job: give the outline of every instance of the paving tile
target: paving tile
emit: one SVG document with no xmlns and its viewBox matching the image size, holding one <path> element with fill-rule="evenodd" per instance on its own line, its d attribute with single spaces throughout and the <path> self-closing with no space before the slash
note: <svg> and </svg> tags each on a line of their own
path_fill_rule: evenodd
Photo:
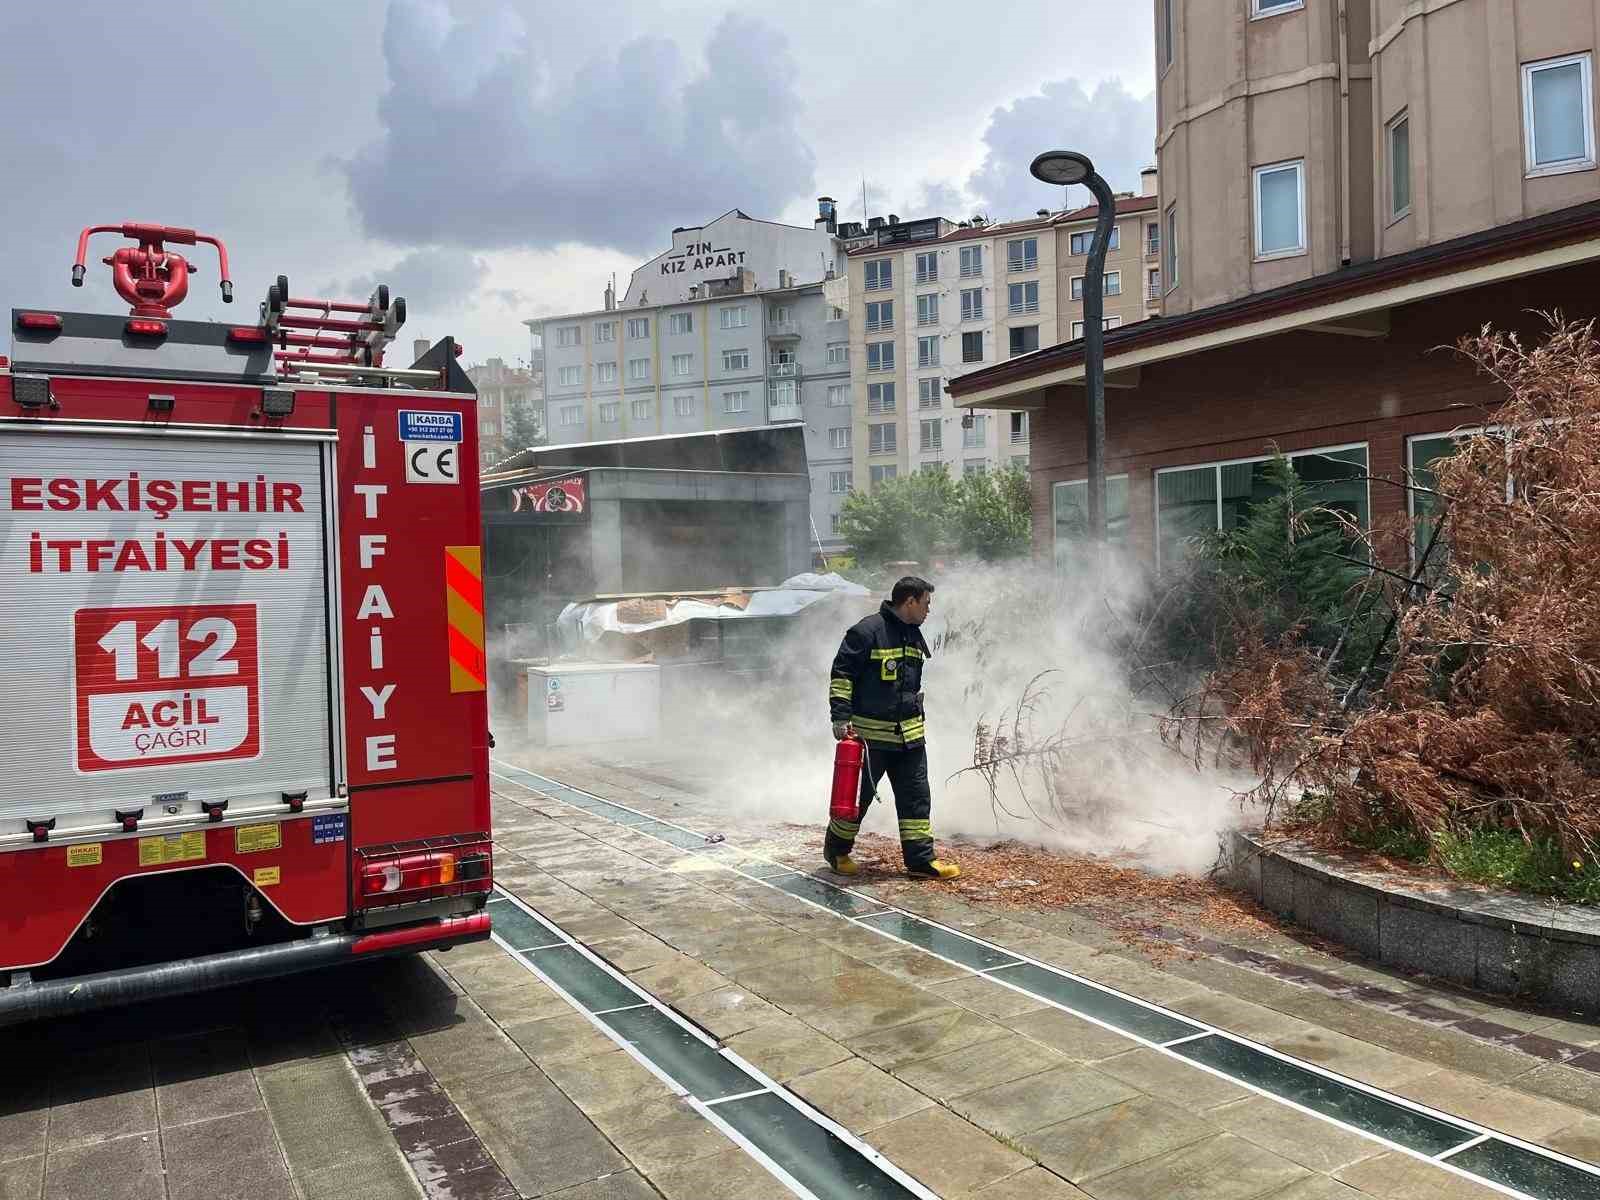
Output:
<svg viewBox="0 0 1600 1200">
<path fill-rule="evenodd" d="M 1018 1135 L 1139 1096 L 1137 1089 L 1090 1068 L 1073 1065 L 1056 1067 L 988 1088 L 965 1094 L 949 1101 L 950 1107 L 986 1131 L 1003 1137 Z"/>
<path fill-rule="evenodd" d="M 914 1200 L 914 1193 L 879 1163 L 861 1153 L 785 1099 L 770 1093 L 729 1102 L 719 1107 L 718 1115 L 811 1194 L 822 1198 L 871 1196 L 883 1200 Z"/>
<path fill-rule="evenodd" d="M 250 1067 L 247 1044 L 241 1031 L 229 1030 L 155 1042 L 150 1045 L 160 1123 L 164 1130 L 196 1121 L 262 1110 L 260 1094 Z"/>
<path fill-rule="evenodd" d="M 1328 1177 L 1314 1175 L 1263 1196 L 1259 1200 L 1361 1200 L 1366 1194 Z"/>
<path fill-rule="evenodd" d="M 343 1060 L 315 1060 L 298 1071 L 282 1070 L 260 1078 L 266 1107 L 293 1178 L 302 1181 L 315 1172 L 351 1162 L 373 1159 L 374 1151 L 358 1152 L 365 1147 L 386 1147 L 389 1155 L 400 1161 L 384 1118 L 371 1104 L 363 1088 Z"/>
<path fill-rule="evenodd" d="M 273 1128 L 265 1110 L 224 1116 L 163 1129 L 162 1138 L 170 1200 L 294 1200 L 295 1194 Z"/>
<path fill-rule="evenodd" d="M 660 1194 L 632 1170 L 611 1175 L 605 1178 L 547 1194 L 550 1200 L 659 1200 Z"/>
<path fill-rule="evenodd" d="M 1018 1140 L 1049 1169 L 1076 1184 L 1202 1140 L 1216 1134 L 1216 1126 L 1152 1098 L 1140 1097 L 1022 1135 Z"/>
<path fill-rule="evenodd" d="M 1012 1176 L 1032 1165 L 1027 1158 L 945 1109 L 934 1106 L 869 1133 L 865 1140 L 910 1174 L 942 1197 L 975 1190 Z"/>
<path fill-rule="evenodd" d="M 549 1077 L 583 1112 L 592 1114 L 603 1110 L 671 1094 L 670 1089 L 623 1050 L 618 1049 L 609 1053 L 572 1061 L 548 1064 L 541 1068 Z"/>
<path fill-rule="evenodd" d="M 873 966 L 898 979 L 911 983 L 925 985 L 969 977 L 971 973 L 966 968 L 945 962 L 919 949 L 908 949 L 873 960 Z"/>
<path fill-rule="evenodd" d="M 1094 1063 L 1096 1069 L 1123 1081 L 1141 1091 L 1193 1111 L 1241 1099 L 1249 1095 L 1248 1090 L 1159 1051 L 1146 1048 L 1135 1048 Z"/>
<path fill-rule="evenodd" d="M 1550 1063 L 1515 1077 L 1513 1083 L 1517 1090 L 1550 1098 L 1594 1114 L 1600 1114 L 1600 1086 L 1596 1086 L 1600 1077 L 1591 1071 Z"/>
<path fill-rule="evenodd" d="M 46 1151 L 46 1134 L 50 1111 L 48 1082 L 39 1075 L 24 1079 L 7 1078 L 0 1092 L 0 1164 L 41 1155 Z"/>
<path fill-rule="evenodd" d="M 569 1006 L 563 1005 L 564 1014 L 505 1025 L 504 1032 L 531 1060 L 542 1065 L 573 1060 L 610 1053 L 616 1049 L 615 1043 L 584 1014 L 573 1012 Z"/>
<path fill-rule="evenodd" d="M 523 1058 L 498 1026 L 467 1005 L 453 1022 L 433 1030 L 411 1033 L 410 1041 L 414 1051 L 438 1081 L 447 1086 L 455 1080 L 482 1078 L 525 1065 Z"/>
<path fill-rule="evenodd" d="M 950 1003 L 934 991 L 907 984 L 865 965 L 859 969 L 818 981 L 796 981 L 794 985 L 769 992 L 766 998 L 831 1037 L 842 1041 L 875 1029 L 902 1024 L 948 1009 Z"/>
<path fill-rule="evenodd" d="M 996 973 L 1013 985 L 1025 988 L 1033 994 L 1084 1015 L 1091 1016 L 1121 1030 L 1158 1042 L 1201 1032 L 1200 1027 L 1060 974 L 1028 963 Z"/>
<path fill-rule="evenodd" d="M 524 1196 L 535 1196 L 596 1179 L 609 1172 L 623 1170 L 627 1165 L 616 1149 L 542 1072 L 532 1066 L 487 1080 L 463 1082 L 450 1090 L 452 1099 L 502 1171 Z"/>
<path fill-rule="evenodd" d="M 1442 1070 L 1410 1080 L 1392 1089 L 1397 1093 L 1439 1110 L 1527 1140 L 1540 1141 L 1545 1135 L 1574 1124 L 1584 1115 L 1581 1111 L 1549 1100 L 1531 1096 L 1512 1087 L 1499 1086 L 1456 1071 Z"/>
<path fill-rule="evenodd" d="M 853 1052 L 883 1067 L 893 1069 L 909 1063 L 932 1058 L 1008 1036 L 1006 1026 L 959 1007 L 951 1006 L 946 1009 L 911 1022 L 870 1032 L 845 1040 L 844 1044 Z"/>
<path fill-rule="evenodd" d="M 491 987 L 477 988 L 470 981 L 465 984 L 467 996 L 492 1020 L 501 1026 L 573 1012 L 571 1004 L 544 984 L 524 967 L 513 963 L 512 967 L 521 977 Z"/>
<path fill-rule="evenodd" d="M 673 960 L 678 953 L 656 937 L 636 929 L 632 934 L 609 939 L 592 947 L 595 953 L 623 972 L 631 972 Z"/>
<path fill-rule="evenodd" d="M 975 970 L 986 970 L 994 967 L 1014 964 L 1022 961 L 1013 955 L 915 917 L 893 912 L 863 918 L 860 923 L 873 929 Z"/>
<path fill-rule="evenodd" d="M 634 1049 L 696 1098 L 709 1102 L 752 1090 L 752 1080 L 743 1070 L 718 1052 L 717 1048 L 658 1009 L 647 1007 L 603 1015 L 600 1019 L 630 1044 Z"/>
<path fill-rule="evenodd" d="M 629 973 L 631 980 L 637 985 L 669 1003 L 727 986 L 731 981 L 688 955 L 679 954 L 674 959 Z"/>
<path fill-rule="evenodd" d="M 1387 1200 L 1503 1200 L 1504 1193 L 1453 1174 L 1433 1164 L 1394 1152 L 1386 1152 L 1357 1163 L 1336 1173 L 1336 1178 L 1364 1193 Z"/>
<path fill-rule="evenodd" d="M 1383 1144 L 1265 1097 L 1250 1097 L 1209 1109 L 1204 1117 L 1225 1129 L 1294 1162 L 1319 1172 L 1330 1174 L 1361 1160 L 1384 1152 Z"/>
<path fill-rule="evenodd" d="M 988 978 L 969 977 L 931 986 L 929 990 L 949 1001 L 993 1019 L 1004 1020 L 1045 1007 L 1044 1000 L 1009 989 Z"/>
<path fill-rule="evenodd" d="M 44 1185 L 45 1155 L 40 1153 L 29 1157 L 13 1158 L 0 1163 L 0 1200 L 40 1200 Z"/>
<path fill-rule="evenodd" d="M 1245 1200 L 1311 1176 L 1305 1168 L 1249 1142 L 1224 1133 L 1095 1178 L 1091 1188 L 1097 1200 L 1146 1200 L 1157 1196 L 1165 1200 Z"/>
<path fill-rule="evenodd" d="M 962 1193 L 959 1200 L 1085 1200 L 1089 1195 L 1041 1167 L 1031 1166 L 996 1183 L 975 1191 Z"/>
<path fill-rule="evenodd" d="M 604 1135 L 641 1171 L 650 1177 L 663 1170 L 732 1149 L 734 1144 L 680 1097 L 670 1097 L 627 1105 L 594 1114 L 594 1121 Z"/>
<path fill-rule="evenodd" d="M 166 1194 L 158 1136 L 150 1133 L 119 1137 L 49 1154 L 44 1200 L 165 1200 Z"/>
<path fill-rule="evenodd" d="M 1004 1019 L 1004 1025 L 1073 1059 L 1086 1062 L 1122 1053 L 1136 1045 L 1130 1038 L 1058 1009 L 1047 1008 Z"/>
<path fill-rule="evenodd" d="M 725 1039 L 784 1018 L 785 1014 L 781 1010 L 745 988 L 729 986 L 686 998 L 672 1007 L 716 1037 Z"/>
<path fill-rule="evenodd" d="M 420 1184 L 398 1152 L 394 1151 L 391 1155 L 379 1158 L 366 1157 L 330 1164 L 295 1180 L 305 1200 L 422 1200 L 423 1194 Z"/>
<path fill-rule="evenodd" d="M 52 1080 L 50 1139 L 52 1151 L 156 1130 L 157 1123 L 153 1082 L 146 1045 L 136 1044 L 69 1056 L 62 1062 L 59 1072 Z"/>
<path fill-rule="evenodd" d="M 1290 1056 L 1385 1089 L 1429 1073 L 1437 1069 L 1434 1065 L 1332 1030 L 1315 1029 L 1281 1038 L 1270 1039 L 1268 1044 Z"/>
<path fill-rule="evenodd" d="M 792 1018 L 782 1018 L 726 1039 L 727 1047 L 779 1082 L 844 1061 L 852 1056 L 848 1048 Z"/>
<path fill-rule="evenodd" d="M 1039 1073 L 1064 1063 L 1061 1056 L 1020 1035 L 1007 1033 L 1000 1038 L 984 1042 L 978 1049 L 965 1049 L 896 1066 L 892 1071 L 903 1081 L 935 1099 L 945 1100 Z"/>
<path fill-rule="evenodd" d="M 792 1091 L 854 1133 L 860 1134 L 909 1115 L 932 1105 L 927 1097 L 862 1059 L 852 1059 L 793 1079 L 787 1084 Z"/>
<path fill-rule="evenodd" d="M 1217 993 L 1210 993 L 1186 1000 L 1182 1007 L 1184 1015 L 1257 1042 L 1269 1043 L 1281 1038 L 1288 1039 L 1308 1033 L 1311 1028 L 1305 1020 L 1252 1002 Z"/>
<path fill-rule="evenodd" d="M 1542 1143 L 1559 1152 L 1589 1163 L 1600 1164 L 1600 1119 L 1585 1117 L 1580 1121 L 1556 1132 L 1543 1139 Z"/>
<path fill-rule="evenodd" d="M 792 1194 L 741 1149 L 731 1149 L 679 1166 L 652 1173 L 649 1180 L 667 1200 L 793 1200 Z"/>
</svg>

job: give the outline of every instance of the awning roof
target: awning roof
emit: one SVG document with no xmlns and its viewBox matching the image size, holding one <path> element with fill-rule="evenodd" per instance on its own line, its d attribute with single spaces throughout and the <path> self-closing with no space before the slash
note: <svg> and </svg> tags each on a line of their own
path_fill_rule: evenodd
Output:
<svg viewBox="0 0 1600 1200">
<path fill-rule="evenodd" d="M 1600 259 L 1600 202 L 1593 202 L 1352 267 L 1172 318 L 1155 318 L 1106 332 L 1104 343 L 1108 386 L 1115 386 L 1118 371 L 1130 378 L 1144 365 L 1302 328 L 1370 336 L 1384 331 L 1371 318 L 1395 306 L 1509 279 Z M 954 379 L 947 386 L 958 408 L 1040 408 L 1049 387 L 1083 383 L 1084 343 L 1079 339 L 1055 345 Z"/>
</svg>

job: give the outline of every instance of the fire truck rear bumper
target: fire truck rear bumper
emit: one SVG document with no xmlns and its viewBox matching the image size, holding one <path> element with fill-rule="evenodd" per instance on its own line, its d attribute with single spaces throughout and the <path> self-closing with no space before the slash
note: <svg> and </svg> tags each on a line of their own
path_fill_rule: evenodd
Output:
<svg viewBox="0 0 1600 1200">
<path fill-rule="evenodd" d="M 369 958 L 447 947 L 490 937 L 490 915 L 481 912 L 377 933 L 326 935 L 282 944 L 42 982 L 18 983 L 0 989 L 0 1027 L 138 1002 L 218 989 Z"/>
</svg>

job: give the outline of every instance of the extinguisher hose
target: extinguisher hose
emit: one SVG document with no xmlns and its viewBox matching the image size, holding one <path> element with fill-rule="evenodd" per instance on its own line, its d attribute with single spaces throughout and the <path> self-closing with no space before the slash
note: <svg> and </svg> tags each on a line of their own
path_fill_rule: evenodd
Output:
<svg viewBox="0 0 1600 1200">
<path fill-rule="evenodd" d="M 873 778 L 869 745 L 865 738 L 861 738 L 863 757 L 863 768 L 870 792 L 870 802 L 877 802 L 879 798 L 876 789 L 876 783 Z"/>
</svg>

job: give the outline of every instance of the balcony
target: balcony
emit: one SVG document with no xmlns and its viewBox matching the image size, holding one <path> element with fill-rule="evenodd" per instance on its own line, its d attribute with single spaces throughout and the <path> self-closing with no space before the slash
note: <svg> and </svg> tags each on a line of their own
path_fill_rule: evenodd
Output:
<svg viewBox="0 0 1600 1200">
<path fill-rule="evenodd" d="M 1147 285 L 1145 299 L 1147 305 L 1154 305 L 1159 304 L 1162 298 L 1161 293 L 1161 288 L 1159 284 Z"/>
<path fill-rule="evenodd" d="M 769 377 L 776 379 L 799 379 L 801 375 L 801 368 L 799 362 L 787 361 L 769 363 L 768 371 Z"/>
<path fill-rule="evenodd" d="M 1148 239 L 1145 245 L 1145 256 L 1147 260 L 1154 261 L 1159 260 L 1160 252 L 1160 239 Z"/>
<path fill-rule="evenodd" d="M 769 320 L 766 329 L 766 335 L 768 339 L 776 340 L 785 339 L 799 339 L 801 335 L 799 324 L 794 320 Z"/>
<path fill-rule="evenodd" d="M 789 422 L 798 422 L 803 420 L 803 412 L 801 404 L 797 401 L 779 400 L 773 400 L 768 403 L 767 420 L 769 424 Z"/>
</svg>

